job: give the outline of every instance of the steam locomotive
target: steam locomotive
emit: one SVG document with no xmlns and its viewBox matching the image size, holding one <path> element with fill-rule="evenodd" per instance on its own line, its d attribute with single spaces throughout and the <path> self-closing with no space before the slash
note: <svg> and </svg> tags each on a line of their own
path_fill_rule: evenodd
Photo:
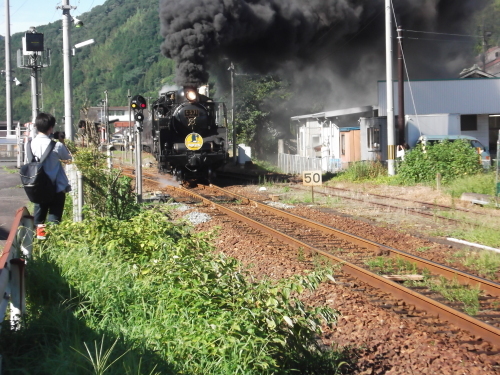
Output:
<svg viewBox="0 0 500 375">
<path fill-rule="evenodd" d="M 143 127 L 143 148 L 154 155 L 160 172 L 166 172 L 175 176 L 178 181 L 185 181 L 193 179 L 205 179 L 211 182 L 215 177 L 215 170 L 225 164 L 228 160 L 227 125 L 227 111 L 224 103 L 217 103 L 207 96 L 202 94 L 194 87 L 184 87 L 176 91 L 170 91 L 161 94 L 159 98 L 151 104 L 151 115 L 149 119 L 145 119 Z"/>
</svg>

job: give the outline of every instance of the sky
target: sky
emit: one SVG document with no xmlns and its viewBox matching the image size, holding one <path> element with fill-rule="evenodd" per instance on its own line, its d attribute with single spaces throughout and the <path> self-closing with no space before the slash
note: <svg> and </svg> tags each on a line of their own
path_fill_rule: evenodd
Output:
<svg viewBox="0 0 500 375">
<path fill-rule="evenodd" d="M 10 6 L 10 29 L 11 35 L 20 32 L 24 32 L 29 30 L 30 26 L 40 26 L 62 19 L 62 10 L 55 7 L 62 5 L 62 0 L 9 0 Z M 70 13 L 73 17 L 77 17 L 83 13 L 90 11 L 93 7 L 104 4 L 105 0 L 69 0 L 69 4 L 78 8 L 70 11 Z M 0 16 L 0 35 L 6 35 L 5 4 L 5 0 L 1 3 Z"/>
</svg>

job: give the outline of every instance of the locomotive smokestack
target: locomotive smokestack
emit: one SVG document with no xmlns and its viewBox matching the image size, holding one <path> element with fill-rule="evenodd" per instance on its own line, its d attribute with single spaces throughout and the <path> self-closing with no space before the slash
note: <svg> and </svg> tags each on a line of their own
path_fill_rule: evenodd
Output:
<svg viewBox="0 0 500 375">
<path fill-rule="evenodd" d="M 181 85 L 200 85 L 207 82 L 210 63 L 223 56 L 227 57 L 241 68 L 262 73 L 274 72 L 286 66 L 286 73 L 303 77 L 309 68 L 312 75 L 334 82 L 360 87 L 383 77 L 384 53 L 384 0 L 203 0 L 160 0 L 161 33 L 165 39 L 161 47 L 163 55 L 175 60 L 177 67 L 177 83 Z M 398 0 L 394 5 L 401 22 L 409 30 L 417 30 L 467 34 L 466 23 L 488 0 Z M 406 44 L 406 53 L 412 79 L 423 78 L 442 78 L 454 76 L 468 64 L 463 55 L 467 48 L 463 43 L 438 43 L 421 40 Z"/>
</svg>

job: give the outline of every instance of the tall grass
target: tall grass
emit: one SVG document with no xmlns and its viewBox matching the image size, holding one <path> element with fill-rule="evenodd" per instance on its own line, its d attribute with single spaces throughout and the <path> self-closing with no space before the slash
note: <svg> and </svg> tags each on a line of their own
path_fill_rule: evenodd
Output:
<svg viewBox="0 0 500 375">
<path fill-rule="evenodd" d="M 107 374 L 243 374 L 336 373 L 345 354 L 332 351 L 324 352 L 317 346 L 316 337 L 323 322 L 334 323 L 336 315 L 332 310 L 324 308 L 308 309 L 292 295 L 316 287 L 328 271 L 320 271 L 276 283 L 248 281 L 235 260 L 214 254 L 205 234 L 194 234 L 188 226 L 170 222 L 165 213 L 149 210 L 127 221 L 94 216 L 81 223 L 66 222 L 48 228 L 48 240 L 38 245 L 29 269 L 29 313 L 22 330 L 16 334 L 3 329 L 0 339 L 0 347 L 8 368 L 22 373 L 37 374 L 87 374 L 105 370 Z"/>
<path fill-rule="evenodd" d="M 491 172 L 486 173 L 480 173 L 473 175 L 467 175 L 463 177 L 455 179 L 447 184 L 445 188 L 447 193 L 454 197 L 460 197 L 464 193 L 472 193 L 485 194 L 493 196 L 495 195 L 495 173 Z"/>
<path fill-rule="evenodd" d="M 344 171 L 339 173 L 332 181 L 338 181 L 361 182 L 371 180 L 375 180 L 372 182 L 386 182 L 388 178 L 387 173 L 387 169 L 383 164 L 379 162 L 374 162 L 362 161 L 360 162 L 356 162 L 350 165 L 348 169 Z"/>
</svg>

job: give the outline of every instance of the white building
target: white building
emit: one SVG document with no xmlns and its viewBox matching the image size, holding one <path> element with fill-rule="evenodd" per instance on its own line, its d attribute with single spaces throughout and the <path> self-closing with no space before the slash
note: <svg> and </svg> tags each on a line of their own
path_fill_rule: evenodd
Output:
<svg viewBox="0 0 500 375">
<path fill-rule="evenodd" d="M 406 139 L 413 140 L 414 134 L 443 135 L 447 134 L 473 136 L 491 150 L 496 150 L 496 144 L 500 127 L 500 78 L 470 78 L 468 79 L 438 80 L 416 81 L 405 82 L 404 87 L 405 93 Z M 386 81 L 378 81 L 378 100 L 379 116 L 387 116 Z M 423 115 L 436 115 L 441 114 L 442 122 L 436 122 L 431 126 L 423 128 L 424 121 L 419 121 L 419 117 Z M 397 82 L 394 82 L 394 114 L 398 116 L 398 107 L 397 103 L 398 93 Z M 450 124 L 450 116 L 460 120 Z"/>
</svg>

